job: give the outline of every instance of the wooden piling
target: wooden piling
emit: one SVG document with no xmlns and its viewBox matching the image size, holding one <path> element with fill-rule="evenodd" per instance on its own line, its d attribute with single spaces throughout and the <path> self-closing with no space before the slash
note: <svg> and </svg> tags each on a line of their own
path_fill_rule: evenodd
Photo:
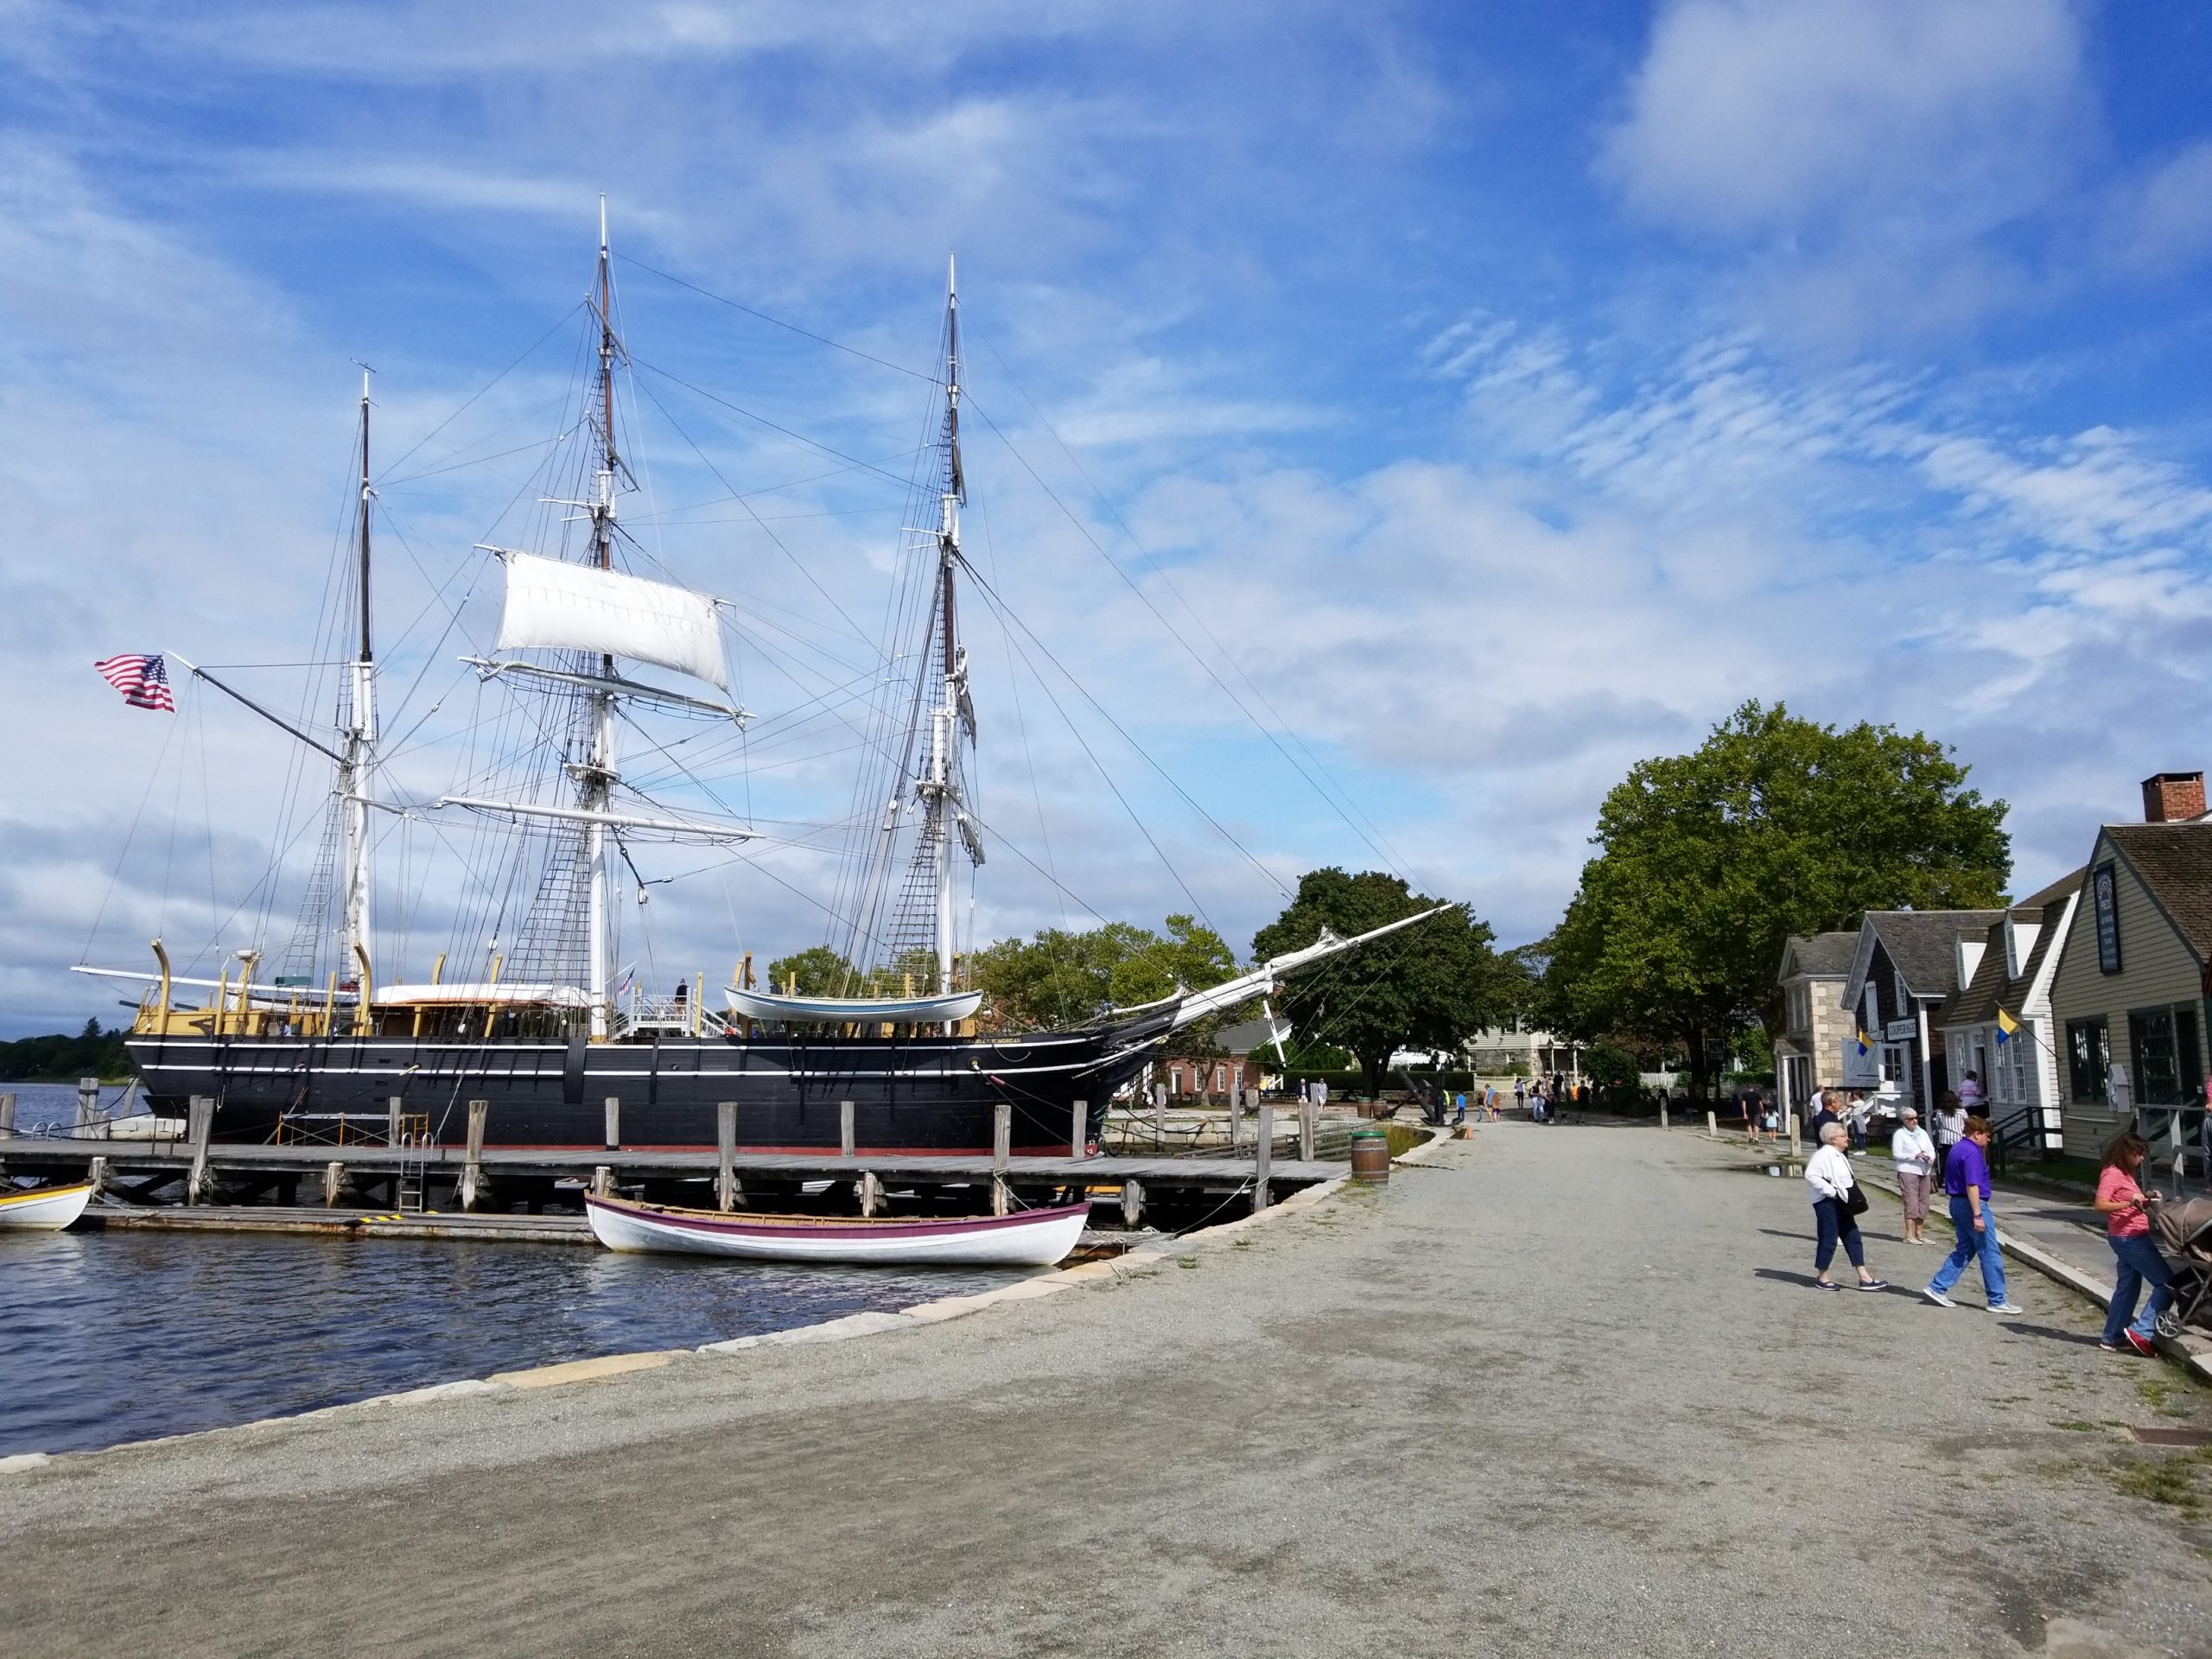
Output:
<svg viewBox="0 0 2212 1659">
<path fill-rule="evenodd" d="M 716 1195 L 717 1209 L 726 1212 L 734 1210 L 736 1193 L 734 1156 L 737 1103 L 734 1100 L 717 1103 L 717 1158 Z"/>
<path fill-rule="evenodd" d="M 331 1161 L 325 1164 L 322 1179 L 323 1200 L 325 1207 L 334 1207 L 342 1187 L 346 1167 L 341 1162 Z"/>
<path fill-rule="evenodd" d="M 839 1102 L 840 1156 L 849 1159 L 855 1155 L 855 1103 L 849 1099 Z"/>
<path fill-rule="evenodd" d="M 79 1078 L 77 1090 L 75 1125 L 80 1128 L 99 1121 L 99 1100 L 100 1087 L 99 1080 L 96 1076 Z"/>
<path fill-rule="evenodd" d="M 1273 1106 L 1262 1099 L 1258 1107 L 1255 1166 L 1255 1179 L 1252 1207 L 1255 1214 L 1268 1205 L 1273 1140 Z"/>
<path fill-rule="evenodd" d="M 1165 1082 L 1155 1082 L 1153 1086 L 1155 1145 L 1164 1145 L 1166 1139 L 1166 1117 L 1167 1104 L 1167 1089 Z"/>
<path fill-rule="evenodd" d="M 1087 1154 L 1089 1111 L 1087 1100 L 1078 1099 L 1072 1103 L 1071 1129 L 1071 1157 L 1083 1159 Z"/>
<path fill-rule="evenodd" d="M 197 1096 L 189 1097 L 188 1108 L 188 1127 L 192 1148 L 192 1160 L 186 1185 L 187 1205 L 196 1205 L 200 1201 L 207 1174 L 207 1150 L 215 1103 L 212 1096 Z"/>
<path fill-rule="evenodd" d="M 1308 1095 L 1301 1094 L 1299 1109 L 1300 1133 L 1300 1156 L 1302 1161 L 1314 1160 L 1318 1109 L 1316 1102 Z"/>
<path fill-rule="evenodd" d="M 604 1147 L 608 1150 L 618 1150 L 621 1145 L 620 1128 L 620 1101 L 619 1096 L 608 1096 L 604 1098 Z"/>
<path fill-rule="evenodd" d="M 612 1190 L 612 1166 L 601 1165 L 594 1166 L 590 1185 L 590 1191 L 595 1196 L 603 1198 L 608 1196 Z"/>
<path fill-rule="evenodd" d="M 874 1170 L 863 1171 L 857 1184 L 859 1205 L 861 1217 L 873 1217 L 881 1206 L 883 1199 L 882 1183 Z"/>
<path fill-rule="evenodd" d="M 481 1155 L 488 1112 L 488 1101 L 479 1099 L 467 1102 L 467 1127 L 466 1159 L 461 1183 L 461 1206 L 464 1211 L 474 1210 L 482 1187 Z"/>
<path fill-rule="evenodd" d="M 12 1138 L 15 1133 L 16 1096 L 12 1092 L 0 1093 L 0 1138 Z"/>
<path fill-rule="evenodd" d="M 1140 1224 L 1144 1206 L 1144 1193 L 1141 1181 L 1135 1178 L 1126 1178 L 1122 1184 L 1121 1196 L 1122 1216 L 1125 1226 L 1133 1229 Z"/>
<path fill-rule="evenodd" d="M 390 1096 L 387 1100 L 387 1146 L 397 1148 L 401 1144 L 403 1131 L 403 1100 L 401 1096 Z"/>
<path fill-rule="evenodd" d="M 994 1215 L 1002 1216 L 1009 1212 L 1011 1196 L 1007 1177 L 1010 1157 L 1011 1121 L 1011 1104 L 1001 1100 L 995 1103 L 993 1109 L 992 1195 Z"/>
<path fill-rule="evenodd" d="M 95 1198 L 107 1187 L 109 1159 L 105 1156 L 95 1156 L 90 1161 L 86 1178 L 93 1188 L 93 1194 Z"/>
<path fill-rule="evenodd" d="M 1233 1089 L 1230 1093 L 1227 1117 L 1227 1135 L 1229 1149 L 1233 1153 L 1240 1143 L 1240 1116 L 1237 1101 L 1237 1096 L 1241 1090 Z"/>
</svg>

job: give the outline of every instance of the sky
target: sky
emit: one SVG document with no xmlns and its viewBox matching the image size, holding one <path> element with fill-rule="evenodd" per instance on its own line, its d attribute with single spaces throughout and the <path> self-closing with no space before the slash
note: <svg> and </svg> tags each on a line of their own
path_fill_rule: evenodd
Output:
<svg viewBox="0 0 2212 1659">
<path fill-rule="evenodd" d="M 495 629 L 497 574 L 477 542 L 570 537 L 531 468 L 576 454 L 577 366 L 604 193 L 625 346 L 635 568 L 732 599 L 734 674 L 757 726 L 705 791 L 667 772 L 672 806 L 727 808 L 769 831 L 737 864 L 658 849 L 625 950 L 654 980 L 821 943 L 842 869 L 821 827 L 854 813 L 858 741 L 835 709 L 880 662 L 918 437 L 929 426 L 948 255 L 957 255 L 967 362 L 968 551 L 997 599 L 965 598 L 980 722 L 976 802 L 992 842 L 969 924 L 977 938 L 1195 910 L 1243 950 L 1308 868 L 1386 868 L 1475 910 L 1508 944 L 1541 936 L 1573 892 L 1601 798 L 1638 759 L 1688 749 L 1745 698 L 1930 733 L 2008 804 L 2020 893 L 2079 862 L 2099 822 L 2137 817 L 2140 778 L 2203 766 L 2212 383 L 2212 20 L 2196 10 L 1980 0 L 1464 6 L 861 4 L 67 6 L 0 0 L 0 451 L 9 600 L 0 617 L 0 1033 L 71 1027 L 133 993 L 66 971 L 84 959 L 142 969 L 155 932 L 200 967 L 289 931 L 326 780 L 285 736 L 190 683 L 175 717 L 127 709 L 89 666 L 116 652 L 169 651 L 326 725 L 330 580 L 346 529 L 360 370 L 374 365 L 379 653 L 397 743 L 379 787 L 416 804 L 470 775 L 469 737 L 498 698 L 454 662 Z M 378 847 L 385 979 L 465 938 L 428 816 L 388 823 Z"/>
</svg>

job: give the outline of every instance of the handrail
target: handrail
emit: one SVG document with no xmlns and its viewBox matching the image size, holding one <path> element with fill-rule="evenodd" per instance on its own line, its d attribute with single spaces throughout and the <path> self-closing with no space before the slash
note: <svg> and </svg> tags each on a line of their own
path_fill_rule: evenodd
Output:
<svg viewBox="0 0 2212 1659">
<path fill-rule="evenodd" d="M 2032 1146 L 2041 1152 L 2047 1127 L 2042 1121 L 2042 1109 L 2031 1104 L 2023 1106 L 1999 1119 L 1993 1120 L 1989 1153 L 1993 1171 L 2000 1174 L 2005 1173 L 2011 1152 L 2018 1146 Z"/>
</svg>

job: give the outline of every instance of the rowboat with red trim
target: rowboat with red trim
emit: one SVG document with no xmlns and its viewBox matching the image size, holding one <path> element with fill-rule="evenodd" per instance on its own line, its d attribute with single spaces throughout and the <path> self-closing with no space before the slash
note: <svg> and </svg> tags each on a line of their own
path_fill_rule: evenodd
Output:
<svg viewBox="0 0 2212 1659">
<path fill-rule="evenodd" d="M 43 1187 L 21 1191 L 0 1191 L 0 1230 L 61 1230 L 79 1219 L 94 1192 L 93 1184 L 84 1182 L 65 1185 Z"/>
<path fill-rule="evenodd" d="M 772 1261 L 856 1264 L 1041 1267 L 1053 1265 L 1070 1253 L 1079 1241 L 1090 1206 L 1088 1202 L 1023 1211 L 1008 1216 L 944 1218 L 872 1218 L 728 1213 L 588 1195 L 586 1202 L 591 1229 L 601 1245 L 618 1251 L 688 1253 Z"/>
</svg>

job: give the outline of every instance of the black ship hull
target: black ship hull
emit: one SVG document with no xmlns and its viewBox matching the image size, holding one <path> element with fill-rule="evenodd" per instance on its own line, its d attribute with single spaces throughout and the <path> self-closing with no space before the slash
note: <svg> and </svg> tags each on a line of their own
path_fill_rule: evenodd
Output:
<svg viewBox="0 0 2212 1659">
<path fill-rule="evenodd" d="M 326 1039 L 278 1036 L 139 1035 L 125 1039 L 156 1113 L 182 1118 L 194 1096 L 214 1100 L 212 1139 L 233 1142 L 322 1139 L 342 1119 L 359 1139 L 398 1109 L 410 1133 L 438 1146 L 465 1141 L 470 1101 L 485 1100 L 486 1147 L 584 1150 L 607 1147 L 607 1101 L 618 1101 L 619 1144 L 632 1150 L 711 1150 L 717 1143 L 718 1103 L 735 1102 L 737 1145 L 747 1151 L 834 1151 L 842 1145 L 842 1102 L 853 1103 L 854 1146 L 859 1154 L 985 1154 L 992 1149 L 995 1107 L 1008 1104 L 1014 1154 L 1066 1154 L 1074 1138 L 1074 1103 L 1086 1103 L 1085 1140 L 1096 1141 L 1110 1097 L 1137 1076 L 1172 1027 L 1172 1009 L 1107 1026 L 993 1038 L 859 1038 L 791 1033 L 745 1037 L 668 1037 L 654 1042 L 461 1042 L 380 1036 Z"/>
</svg>

